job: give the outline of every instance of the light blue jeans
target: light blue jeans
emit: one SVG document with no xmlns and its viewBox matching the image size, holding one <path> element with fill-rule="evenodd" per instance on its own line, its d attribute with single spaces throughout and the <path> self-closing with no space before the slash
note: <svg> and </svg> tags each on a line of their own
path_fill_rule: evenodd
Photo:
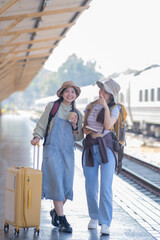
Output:
<svg viewBox="0 0 160 240">
<path fill-rule="evenodd" d="M 112 186 L 113 176 L 115 169 L 115 158 L 113 152 L 108 148 L 106 149 L 108 158 L 108 162 L 104 164 L 105 163 L 102 163 L 98 145 L 93 145 L 94 163 L 94 167 L 91 167 L 85 166 L 86 159 L 84 151 L 83 158 L 83 168 L 85 179 L 85 185 L 87 200 L 89 214 L 90 218 L 97 220 L 98 220 L 99 224 L 99 225 L 104 224 L 108 226 L 110 226 L 112 219 L 113 206 Z M 99 206 L 98 203 L 99 180 L 98 172 L 99 174 L 99 166 L 100 168 L 100 187 Z"/>
</svg>

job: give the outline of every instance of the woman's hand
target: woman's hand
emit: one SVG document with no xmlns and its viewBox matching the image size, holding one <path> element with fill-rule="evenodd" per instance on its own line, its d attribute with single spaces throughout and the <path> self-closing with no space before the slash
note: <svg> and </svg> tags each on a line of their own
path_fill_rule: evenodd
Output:
<svg viewBox="0 0 160 240">
<path fill-rule="evenodd" d="M 38 142 L 39 144 L 40 138 L 36 137 L 31 140 L 31 144 L 35 146 Z"/>
<path fill-rule="evenodd" d="M 78 114 L 77 113 L 73 115 L 72 115 L 69 120 L 71 122 L 73 129 L 76 129 L 77 125 L 76 125 L 78 121 Z"/>
<path fill-rule="evenodd" d="M 93 133 L 93 131 L 88 129 L 84 127 L 83 128 L 83 133 L 87 135 L 91 133 Z"/>
<path fill-rule="evenodd" d="M 99 102 L 104 108 L 108 108 L 107 102 L 106 101 L 102 94 L 101 95 L 100 93 Z"/>
</svg>

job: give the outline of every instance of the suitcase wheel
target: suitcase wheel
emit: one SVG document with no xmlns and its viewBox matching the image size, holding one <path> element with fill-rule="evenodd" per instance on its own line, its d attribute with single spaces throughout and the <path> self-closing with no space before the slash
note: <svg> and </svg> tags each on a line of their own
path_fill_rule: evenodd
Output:
<svg viewBox="0 0 160 240">
<path fill-rule="evenodd" d="M 23 229 L 25 230 L 24 231 L 27 229 L 27 232 L 29 228 L 28 227 Z"/>
<path fill-rule="evenodd" d="M 10 224 L 6 223 L 4 225 L 4 232 L 8 232 L 9 230 L 9 225 Z"/>
<path fill-rule="evenodd" d="M 14 235 L 17 235 L 18 237 L 19 233 L 19 228 L 17 226 L 14 230 Z"/>
<path fill-rule="evenodd" d="M 34 234 L 38 233 L 36 234 L 39 235 L 40 229 L 39 231 L 39 226 L 38 226 L 34 228 Z"/>
</svg>

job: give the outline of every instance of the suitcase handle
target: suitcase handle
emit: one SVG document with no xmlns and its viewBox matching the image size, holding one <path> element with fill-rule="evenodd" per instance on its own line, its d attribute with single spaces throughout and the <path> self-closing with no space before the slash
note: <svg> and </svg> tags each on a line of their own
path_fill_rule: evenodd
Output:
<svg viewBox="0 0 160 240">
<path fill-rule="evenodd" d="M 36 168 L 35 164 L 36 160 L 35 160 L 37 157 L 37 170 L 39 167 L 39 151 L 40 143 L 39 145 L 38 141 L 34 147 L 33 156 L 33 168 L 35 169 Z M 37 149 L 37 155 L 36 152 L 36 147 Z"/>
</svg>

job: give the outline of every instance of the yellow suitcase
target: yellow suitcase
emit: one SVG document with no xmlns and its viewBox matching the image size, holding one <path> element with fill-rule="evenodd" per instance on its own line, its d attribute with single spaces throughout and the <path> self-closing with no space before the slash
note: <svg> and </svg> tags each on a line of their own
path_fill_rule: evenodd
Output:
<svg viewBox="0 0 160 240">
<path fill-rule="evenodd" d="M 25 167 L 10 167 L 7 171 L 6 181 L 5 194 L 5 218 L 4 231 L 9 231 L 9 224 L 15 226 L 15 234 L 19 234 L 19 228 L 24 228 L 35 227 L 33 232 L 39 234 L 40 217 L 41 209 L 41 196 L 42 176 L 42 172 L 36 169 Z"/>
</svg>

